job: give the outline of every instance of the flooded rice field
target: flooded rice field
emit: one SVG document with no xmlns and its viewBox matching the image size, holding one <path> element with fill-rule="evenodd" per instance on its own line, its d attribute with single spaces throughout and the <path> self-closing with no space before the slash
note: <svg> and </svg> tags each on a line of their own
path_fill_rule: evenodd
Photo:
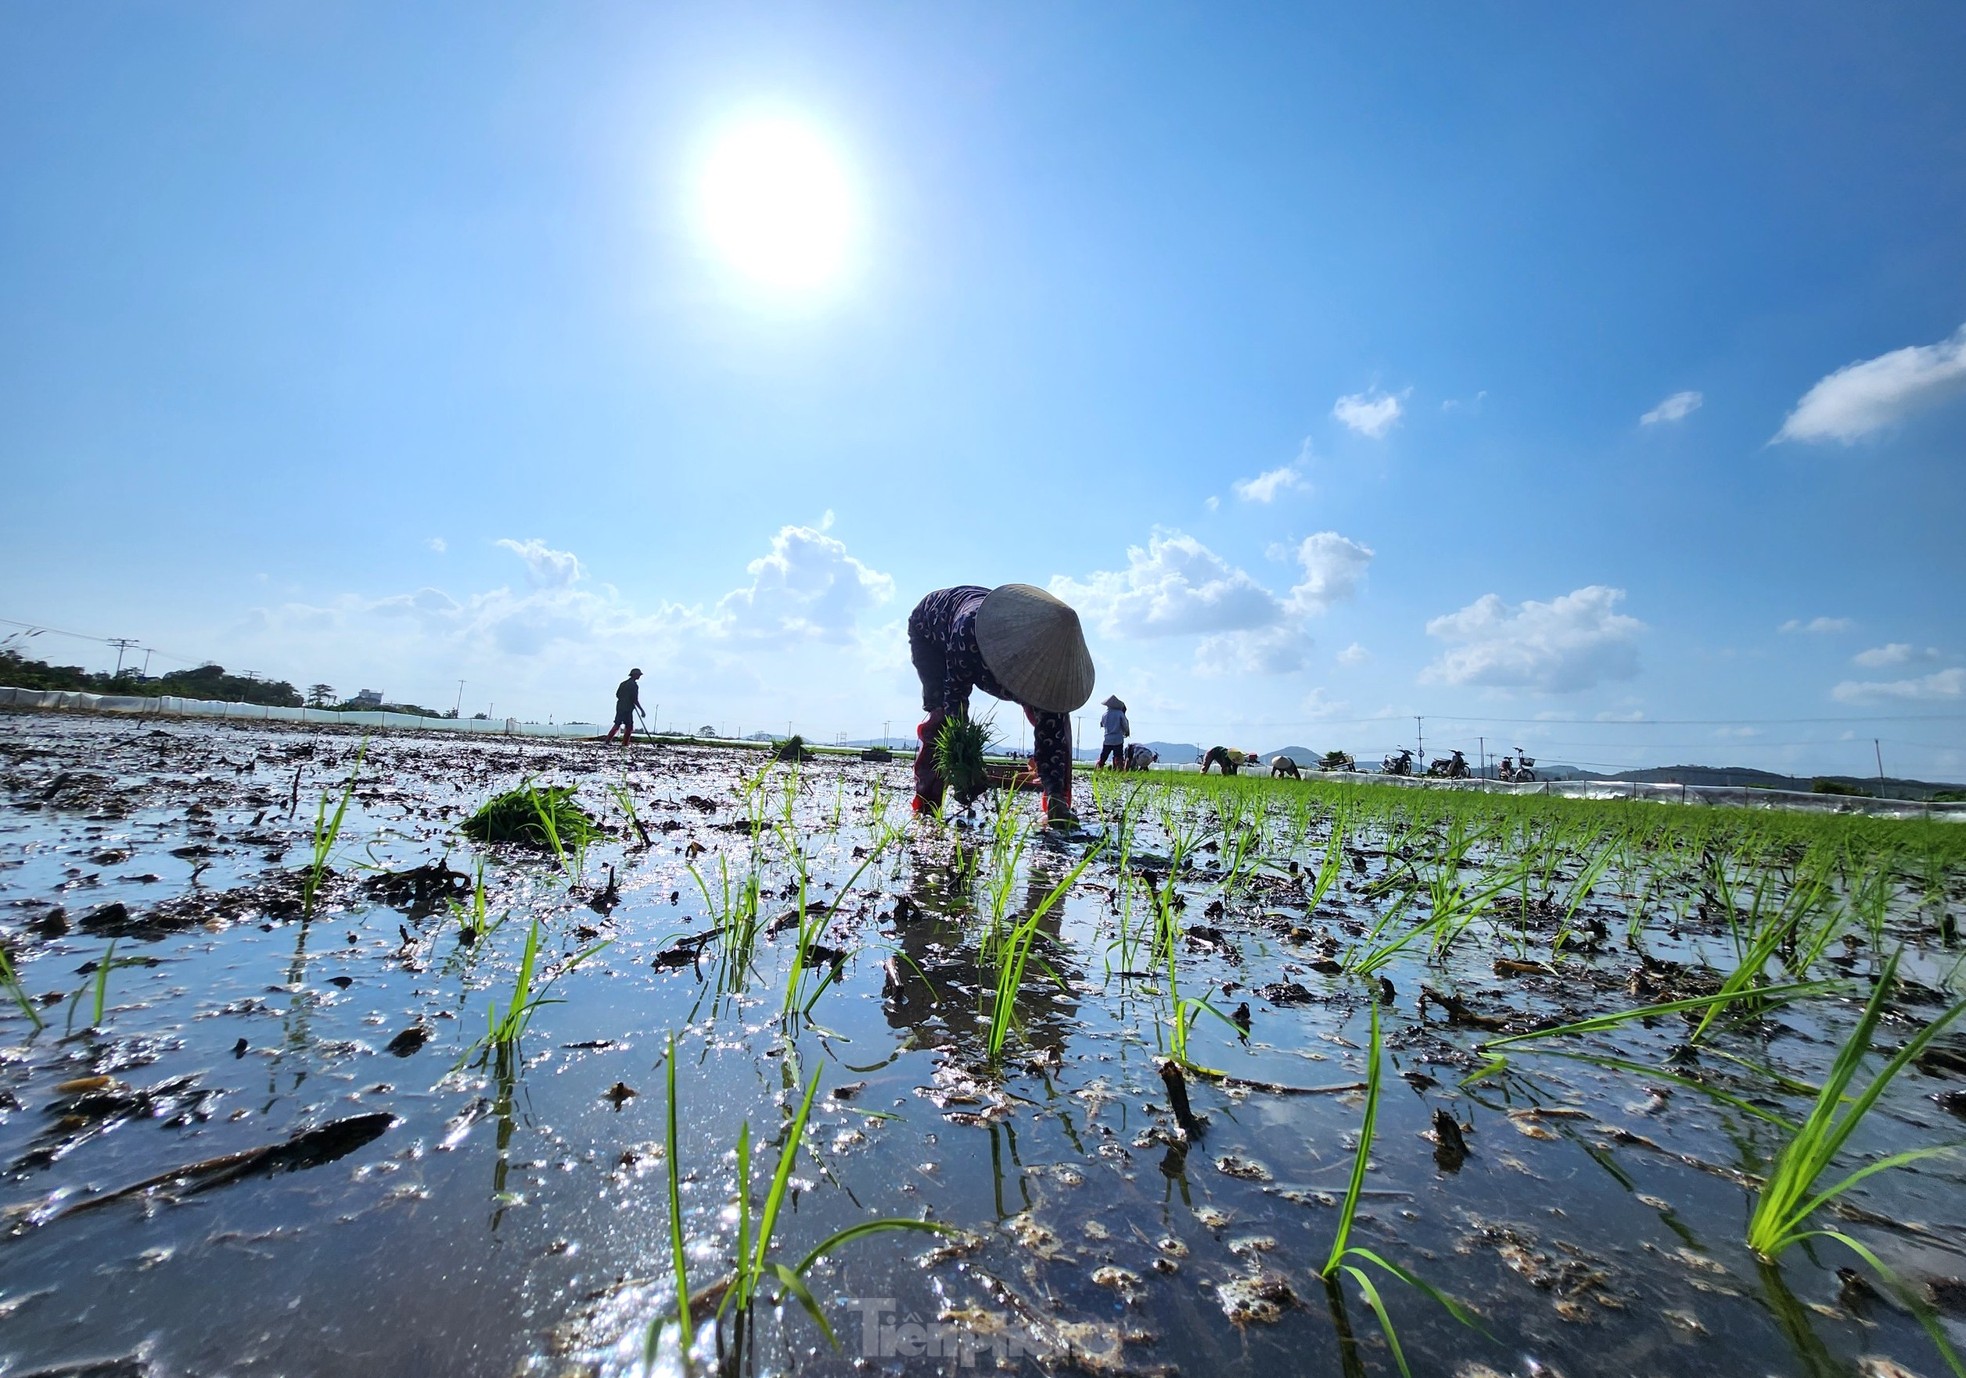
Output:
<svg viewBox="0 0 1966 1378">
<path fill-rule="evenodd" d="M 1957 929 L 1966 901 L 1966 828 L 1953 824 L 1156 775 L 1079 777 L 1080 830 L 1038 830 L 1032 796 L 991 796 L 969 818 L 912 819 L 905 762 L 776 761 L 735 749 L 356 735 L 272 727 L 0 715 L 0 1374 L 674 1374 L 693 1371 L 1572 1375 L 1947 1373 L 1966 1344 L 1966 1155 L 1927 1152 L 1966 1139 L 1966 1038 Z M 521 840 L 475 841 L 459 825 L 514 788 Z"/>
</svg>

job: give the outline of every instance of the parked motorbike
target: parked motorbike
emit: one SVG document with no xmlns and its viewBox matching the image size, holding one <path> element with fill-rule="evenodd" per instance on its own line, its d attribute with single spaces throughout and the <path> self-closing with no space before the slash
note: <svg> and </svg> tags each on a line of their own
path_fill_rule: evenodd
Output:
<svg viewBox="0 0 1966 1378">
<path fill-rule="evenodd" d="M 1382 763 L 1382 774 L 1394 776 L 1411 776 L 1414 772 L 1414 751 L 1401 747 L 1396 754 L 1386 756 Z"/>
<path fill-rule="evenodd" d="M 1505 782 L 1530 782 L 1538 778 L 1533 768 L 1536 759 L 1528 757 L 1518 746 L 1514 760 L 1505 753 L 1498 767 L 1497 778 Z"/>
<path fill-rule="evenodd" d="M 1439 778 L 1467 778 L 1472 774 L 1462 751 L 1454 750 L 1449 758 L 1437 758 L 1430 762 L 1427 769 L 1427 776 Z"/>
</svg>

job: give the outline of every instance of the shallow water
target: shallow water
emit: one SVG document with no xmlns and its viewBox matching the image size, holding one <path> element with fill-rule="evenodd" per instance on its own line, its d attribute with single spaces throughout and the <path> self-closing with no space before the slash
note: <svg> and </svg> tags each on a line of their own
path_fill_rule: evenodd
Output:
<svg viewBox="0 0 1966 1378">
<path fill-rule="evenodd" d="M 753 1199 L 762 1199 L 785 1124 L 815 1073 L 820 1084 L 773 1253 L 789 1263 L 830 1232 L 869 1217 L 933 1218 L 961 1234 L 888 1233 L 846 1243 L 807 1279 L 840 1338 L 836 1351 L 798 1307 L 755 1315 L 745 1359 L 758 1370 L 924 1372 L 969 1366 L 1131 1372 L 1397 1372 L 1380 1327 L 1355 1286 L 1331 1294 L 1320 1280 L 1360 1128 L 1373 982 L 1315 965 L 1383 915 L 1384 839 L 1353 838 L 1362 856 L 1314 914 L 1288 862 L 1315 867 L 1328 817 L 1294 838 L 1280 810 L 1266 830 L 1260 876 L 1225 896 L 1220 849 L 1180 875 L 1179 993 L 1226 1013 L 1247 1002 L 1250 1033 L 1199 1010 L 1187 1056 L 1242 1083 L 1187 1082 L 1206 1131 L 1184 1142 L 1160 1074 L 1173 1016 L 1140 874 L 1165 873 L 1170 840 L 1150 814 L 1134 834 L 1123 887 L 1113 818 L 1074 836 L 1031 839 L 1005 893 L 1010 919 L 1029 913 L 1091 848 L 1100 852 L 1046 918 L 1000 1066 L 988 1061 L 987 876 L 960 875 L 961 849 L 988 850 L 991 809 L 966 826 L 905 823 L 906 767 L 824 759 L 792 771 L 737 750 L 598 746 L 348 735 L 277 728 L 0 716 L 0 933 L 47 1027 L 0 1005 L 0 1373 L 127 1357 L 129 1373 L 608 1374 L 638 1372 L 649 1321 L 674 1312 L 664 1143 L 666 1040 L 676 1036 L 680 1173 L 694 1287 L 719 1278 L 736 1247 L 735 1146 L 745 1121 L 757 1146 Z M 1759 1265 L 1742 1242 L 1757 1177 L 1781 1144 L 1772 1125 L 1660 1078 L 1547 1055 L 1514 1056 L 1508 1074 L 1463 1087 L 1490 1032 L 1417 1000 L 1424 984 L 1517 1027 L 1634 1006 L 1621 900 L 1606 889 L 1579 910 L 1609 930 L 1595 954 L 1572 948 L 1558 976 L 1496 974 L 1519 950 L 1482 921 L 1435 965 L 1419 945 L 1384 968 L 1385 1091 L 1354 1239 L 1467 1303 L 1483 1328 L 1467 1329 L 1418 1290 L 1377 1278 L 1415 1373 L 1854 1374 L 1865 1355 L 1943 1372 L 1939 1351 L 1909 1314 L 1838 1279 L 1857 1259 L 1833 1245 Z M 827 920 L 822 941 L 848 954 L 805 1014 L 784 1014 L 796 932 L 762 936 L 739 980 L 713 939 L 697 963 L 654 964 L 710 921 L 696 878 L 764 856 L 765 920 L 799 909 L 788 841 L 805 855 L 809 899 L 831 901 L 876 841 L 880 807 L 900 831 Z M 1966 1167 L 1955 1156 L 1871 1177 L 1836 1218 L 1932 1300 L 1959 1345 Z M 549 856 L 466 843 L 454 825 L 487 796 L 527 779 L 570 785 L 619 838 L 591 847 L 572 880 Z M 1789 1005 L 1715 1040 L 1718 1051 L 1819 1081 L 1861 1004 L 1861 990 Z M 364 879 L 443 858 L 468 875 L 482 856 L 495 933 L 467 947 L 448 912 L 408 913 L 366 893 Z M 1852 1142 L 1851 1166 L 1899 1148 L 1959 1139 L 1962 1125 L 1933 1099 L 1961 1078 L 1908 1069 Z M 547 972 L 601 940 L 609 945 L 561 974 L 516 1048 L 483 1049 L 487 1008 L 511 986 L 534 918 Z M 149 1179 L 378 1112 L 389 1126 L 366 1143 L 114 1193 Z M 362 748 L 356 791 L 315 914 L 301 918 L 295 898 L 319 799 L 337 798 Z M 1663 1068 L 1688 1026 L 1662 1019 L 1564 1044 Z M 1671 1065 L 1797 1118 L 1809 1099 L 1705 1052 Z M 1908 900 L 1891 915 L 1910 976 L 1937 989 L 1955 958 Z M 1646 927 L 1651 955 L 1700 967 L 1726 950 L 1720 929 L 1686 915 Z M 1468 1158 L 1450 1170 L 1427 1135 L 1440 1108 L 1467 1126 Z M 1879 1042 L 1894 1045 L 1939 1009 L 1906 1002 Z M 624 784 L 654 842 L 642 848 L 607 789 Z M 620 898 L 605 915 L 590 906 L 612 864 Z M 1308 998 L 1283 1005 L 1254 992 L 1287 981 Z M 112 965 L 98 1025 L 93 968 L 108 954 Z M 681 1370 L 671 1327 L 656 1367 Z M 1138 946 L 1118 946 L 1121 907 Z"/>
</svg>

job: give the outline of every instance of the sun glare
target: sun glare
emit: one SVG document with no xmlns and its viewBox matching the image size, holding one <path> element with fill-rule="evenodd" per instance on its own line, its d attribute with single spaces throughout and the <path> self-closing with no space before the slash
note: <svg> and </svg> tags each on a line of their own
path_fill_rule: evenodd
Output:
<svg viewBox="0 0 1966 1378">
<path fill-rule="evenodd" d="M 814 289 L 838 277 L 845 266 L 854 228 L 854 202 L 845 172 L 832 148 L 810 127 L 792 118 L 755 119 L 726 130 L 713 144 L 703 169 L 701 190 L 704 231 L 716 252 L 745 274 L 769 286 L 792 289 Z"/>
</svg>

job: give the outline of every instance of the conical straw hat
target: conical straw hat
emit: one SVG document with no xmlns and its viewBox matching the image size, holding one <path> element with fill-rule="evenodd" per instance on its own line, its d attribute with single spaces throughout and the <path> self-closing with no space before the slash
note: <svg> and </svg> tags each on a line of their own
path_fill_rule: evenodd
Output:
<svg viewBox="0 0 1966 1378">
<path fill-rule="evenodd" d="M 1005 584 L 988 593 L 976 614 L 976 641 L 986 666 L 999 683 L 1025 705 L 1044 711 L 1069 713 L 1084 705 L 1091 696 L 1096 673 L 1074 609 L 1041 589 L 1023 584 Z"/>
</svg>

